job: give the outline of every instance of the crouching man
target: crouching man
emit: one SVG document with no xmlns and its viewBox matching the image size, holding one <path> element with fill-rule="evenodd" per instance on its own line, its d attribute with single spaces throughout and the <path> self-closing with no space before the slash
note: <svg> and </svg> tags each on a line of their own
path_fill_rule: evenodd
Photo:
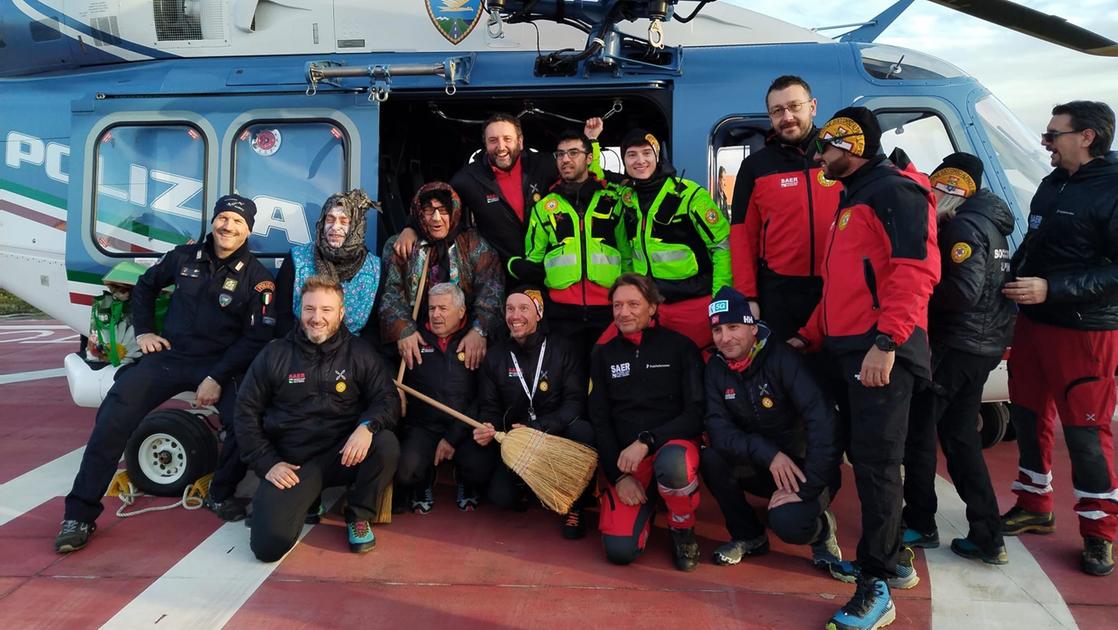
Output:
<svg viewBox="0 0 1118 630">
<path fill-rule="evenodd" d="M 776 339 L 764 323 L 756 323 L 744 294 L 724 286 L 710 304 L 708 314 L 717 351 L 705 367 L 706 427 L 712 445 L 701 452 L 701 470 L 705 484 L 720 506 L 732 539 L 714 551 L 713 562 L 720 565 L 738 564 L 743 557 L 763 554 L 770 549 L 764 526 L 744 499 L 743 491 L 769 499 L 768 525 L 780 539 L 791 544 L 811 544 L 813 564 L 825 570 L 842 559 L 835 535 L 835 520 L 828 509 L 839 475 L 839 440 L 836 412 L 798 354 Z"/>
<path fill-rule="evenodd" d="M 309 278 L 301 288 L 300 327 L 266 347 L 252 364 L 239 393 L 235 423 L 238 442 L 242 447 L 242 458 L 263 479 L 253 499 L 251 547 L 258 560 L 276 562 L 295 545 L 307 512 L 325 487 L 347 485 L 345 516 L 350 550 L 358 554 L 372 550 L 376 541 L 370 524 L 376 519 L 381 495 L 393 478 L 399 457 L 399 443 L 392 431 L 399 418 L 399 399 L 386 367 L 371 346 L 341 326 L 344 317 L 343 288 L 335 282 L 318 276 Z"/>
</svg>

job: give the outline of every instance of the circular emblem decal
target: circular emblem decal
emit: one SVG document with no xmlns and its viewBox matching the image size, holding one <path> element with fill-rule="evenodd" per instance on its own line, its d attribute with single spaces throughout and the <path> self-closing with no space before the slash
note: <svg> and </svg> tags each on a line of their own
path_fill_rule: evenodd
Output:
<svg viewBox="0 0 1118 630">
<path fill-rule="evenodd" d="M 828 188 L 834 186 L 837 182 L 837 180 L 832 180 L 827 178 L 823 172 L 821 168 L 817 174 L 817 182 L 822 186 Z"/>
<path fill-rule="evenodd" d="M 558 207 L 558 202 L 554 199 L 549 199 L 545 204 L 545 209 L 549 211 L 555 211 Z"/>
<path fill-rule="evenodd" d="M 459 352 L 457 355 L 457 359 L 461 362 L 465 361 L 466 356 L 464 352 Z"/>
<path fill-rule="evenodd" d="M 841 215 L 838 222 L 838 229 L 843 230 L 847 227 L 852 215 L 852 209 L 846 209 Z"/>
<path fill-rule="evenodd" d="M 958 242 L 952 246 L 950 255 L 953 262 L 957 264 L 961 263 L 968 259 L 973 253 L 971 246 L 964 242 Z"/>
<path fill-rule="evenodd" d="M 266 157 L 275 154 L 279 149 L 282 141 L 282 137 L 278 129 L 262 129 L 254 134 L 251 141 L 252 150 L 259 155 Z"/>
<path fill-rule="evenodd" d="M 973 178 L 963 170 L 955 168 L 942 168 L 931 175 L 930 182 L 933 188 L 952 195 L 969 198 L 977 191 L 977 185 Z"/>
<path fill-rule="evenodd" d="M 545 380 L 541 380 L 538 387 L 541 392 L 547 392 L 549 389 L 549 385 L 547 381 Z"/>
<path fill-rule="evenodd" d="M 338 381 L 335 386 L 336 392 L 341 393 L 345 392 L 347 388 L 345 381 Z"/>
<path fill-rule="evenodd" d="M 864 131 L 855 120 L 845 117 L 840 117 L 828 121 L 820 131 L 818 136 L 823 143 L 829 143 L 834 146 L 847 151 L 856 156 L 864 157 L 866 145 Z"/>
<path fill-rule="evenodd" d="M 622 200 L 626 205 L 630 205 L 632 201 L 633 194 L 631 190 L 627 190 L 622 196 Z"/>
<path fill-rule="evenodd" d="M 533 202 L 538 202 L 541 198 L 540 194 L 539 193 L 535 193 L 532 198 L 533 200 Z"/>
<path fill-rule="evenodd" d="M 706 222 L 711 225 L 716 224 L 719 220 L 719 215 L 717 209 L 712 208 L 706 212 L 705 217 Z"/>
<path fill-rule="evenodd" d="M 761 403 L 763 407 L 767 409 L 771 409 L 775 404 L 772 398 L 768 397 L 769 396 L 765 396 L 761 398 Z"/>
</svg>

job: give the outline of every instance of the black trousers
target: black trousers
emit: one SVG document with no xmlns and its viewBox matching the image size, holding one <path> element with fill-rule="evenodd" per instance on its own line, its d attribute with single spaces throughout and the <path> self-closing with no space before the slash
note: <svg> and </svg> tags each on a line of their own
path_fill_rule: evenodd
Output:
<svg viewBox="0 0 1118 630">
<path fill-rule="evenodd" d="M 65 518 L 93 523 L 103 510 L 101 500 L 116 470 L 129 439 L 147 414 L 174 396 L 184 391 L 194 391 L 219 358 L 202 359 L 178 355 L 169 350 L 147 355 L 136 365 L 125 370 L 119 375 L 97 412 L 95 423 L 71 491 L 65 499 Z M 228 497 L 248 469 L 240 460 L 231 429 L 236 399 L 236 378 L 223 386 L 217 406 L 223 423 L 227 427 L 225 444 L 211 488 L 211 494 L 220 500 Z"/>
<path fill-rule="evenodd" d="M 441 431 L 424 426 L 411 426 L 404 431 L 400 446 L 400 459 L 396 474 L 396 480 L 403 490 L 423 487 L 431 482 L 434 472 L 434 458 L 438 443 L 444 436 Z M 471 484 L 473 480 L 488 480 L 496 463 L 487 449 L 478 445 L 471 437 L 455 448 L 455 452 L 452 460 L 460 480 Z"/>
<path fill-rule="evenodd" d="M 983 386 L 989 374 L 999 363 L 1001 357 L 984 357 L 946 348 L 935 360 L 932 386 L 914 395 L 909 420 L 909 433 L 906 441 L 903 519 L 906 526 L 925 533 L 936 530 L 935 515 L 938 506 L 935 490 L 937 432 L 951 478 L 959 495 L 966 504 L 966 515 L 970 528 L 968 538 L 982 549 L 990 551 L 1003 544 L 997 501 L 983 454 L 977 424 Z"/>
<path fill-rule="evenodd" d="M 316 502 L 324 489 L 332 486 L 347 485 L 345 515 L 347 523 L 363 520 L 374 521 L 377 516 L 380 496 L 392 481 L 400 455 L 400 446 L 394 432 L 382 429 L 376 433 L 365 459 L 357 466 L 347 467 L 342 465 L 340 451 L 345 444 L 344 440 L 303 464 L 296 473 L 300 481 L 293 488 L 280 489 L 263 478 L 253 499 L 250 544 L 251 548 L 258 559 L 265 562 L 276 562 L 294 546 L 302 529 L 308 509 Z"/>
<path fill-rule="evenodd" d="M 762 267 L 759 273 L 758 282 L 759 303 L 762 319 L 770 329 L 777 340 L 784 341 L 793 336 L 806 323 L 822 296 L 822 279 L 818 277 L 794 277 L 780 276 Z"/>
<path fill-rule="evenodd" d="M 612 309 L 607 306 L 595 306 L 585 307 L 565 304 L 549 303 L 547 324 L 549 333 L 564 337 L 578 355 L 585 373 L 589 373 L 589 357 L 594 346 L 605 330 L 612 322 Z"/>
<path fill-rule="evenodd" d="M 758 497 L 770 498 L 777 489 L 771 474 L 767 469 L 756 467 L 750 462 L 735 461 L 710 446 L 702 450 L 700 467 L 705 485 L 717 502 L 725 519 L 732 540 L 745 540 L 755 538 L 765 533 L 765 528 L 751 506 L 746 502 L 743 491 Z M 830 504 L 830 491 L 825 491 L 814 500 L 787 504 L 768 511 L 768 525 L 779 538 L 788 544 L 809 544 L 815 542 L 823 531 L 823 512 Z M 801 467 L 804 462 L 797 462 Z"/>
<path fill-rule="evenodd" d="M 510 509 L 516 506 L 524 488 L 524 481 L 500 460 L 499 446 L 495 441 L 483 448 L 492 465 L 490 477 L 481 479 L 467 478 L 469 482 L 487 488 L 487 496 L 490 502 L 503 509 Z M 594 433 L 592 425 L 586 420 L 576 419 L 568 425 L 566 429 L 556 435 L 593 447 L 594 443 Z M 592 486 L 588 482 L 588 491 Z"/>
<path fill-rule="evenodd" d="M 853 466 L 856 485 L 861 504 L 862 533 L 857 548 L 857 559 L 866 575 L 883 579 L 894 576 L 902 538 L 901 518 L 903 494 L 901 471 L 908 425 L 908 417 L 915 381 L 914 375 L 903 362 L 896 361 L 890 376 L 890 384 L 883 387 L 864 387 L 857 378 L 866 353 L 856 352 L 836 356 L 840 372 L 847 385 L 847 395 L 850 407 L 849 447 L 848 453 Z"/>
</svg>

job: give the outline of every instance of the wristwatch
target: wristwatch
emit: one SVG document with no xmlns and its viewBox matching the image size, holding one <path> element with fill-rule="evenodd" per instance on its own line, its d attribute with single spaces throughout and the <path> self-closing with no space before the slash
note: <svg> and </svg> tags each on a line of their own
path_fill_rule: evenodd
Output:
<svg viewBox="0 0 1118 630">
<path fill-rule="evenodd" d="M 472 326 L 472 330 L 476 332 L 480 336 L 483 338 L 487 338 L 487 333 L 478 321 L 475 321 Z"/>
<path fill-rule="evenodd" d="M 885 352 L 891 352 L 897 350 L 897 345 L 891 336 L 884 334 L 878 334 L 875 339 L 874 344 L 877 348 Z"/>
<path fill-rule="evenodd" d="M 638 434 L 637 438 L 639 442 L 647 446 L 651 449 L 655 442 L 655 438 L 651 432 L 647 431 L 642 431 Z"/>
</svg>

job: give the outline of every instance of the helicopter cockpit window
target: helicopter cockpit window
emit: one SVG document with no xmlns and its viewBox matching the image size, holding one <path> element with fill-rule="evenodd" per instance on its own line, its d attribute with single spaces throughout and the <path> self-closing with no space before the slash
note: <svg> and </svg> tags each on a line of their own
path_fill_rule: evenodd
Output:
<svg viewBox="0 0 1118 630">
<path fill-rule="evenodd" d="M 888 156 L 896 148 L 901 148 L 921 172 L 929 173 L 939 165 L 943 157 L 956 152 L 951 137 L 942 119 L 933 112 L 923 111 L 879 111 L 875 112 L 882 129 L 881 143 L 883 152 Z"/>
<path fill-rule="evenodd" d="M 873 78 L 892 80 L 931 80 L 955 78 L 966 76 L 961 69 L 945 61 L 917 51 L 879 44 L 866 44 L 861 47 L 861 54 L 864 68 Z"/>
<path fill-rule="evenodd" d="M 147 257 L 196 240 L 204 233 L 203 212 L 205 183 L 206 141 L 199 128 L 186 124 L 115 125 L 102 132 L 96 143 L 95 192 L 93 206 L 93 236 L 98 248 L 108 255 Z"/>
<path fill-rule="evenodd" d="M 249 242 L 252 252 L 283 256 L 292 246 L 309 242 L 323 203 L 330 195 L 347 190 L 347 136 L 339 126 L 329 121 L 275 122 L 253 122 L 239 130 L 234 142 L 233 191 L 255 200 L 257 207 L 255 226 Z"/>
<path fill-rule="evenodd" d="M 724 120 L 717 125 L 712 135 L 710 171 L 708 185 L 716 202 L 722 210 L 729 214 L 737 174 L 742 161 L 752 153 L 762 148 L 766 137 L 771 130 L 771 124 L 767 116 L 748 117 L 736 116 Z"/>
<path fill-rule="evenodd" d="M 1000 100 L 990 94 L 975 103 L 975 109 L 1000 163 L 1020 209 L 1027 213 L 1039 183 L 1051 170 L 1048 154 L 1040 143 L 1039 130 L 1031 133 Z"/>
</svg>

